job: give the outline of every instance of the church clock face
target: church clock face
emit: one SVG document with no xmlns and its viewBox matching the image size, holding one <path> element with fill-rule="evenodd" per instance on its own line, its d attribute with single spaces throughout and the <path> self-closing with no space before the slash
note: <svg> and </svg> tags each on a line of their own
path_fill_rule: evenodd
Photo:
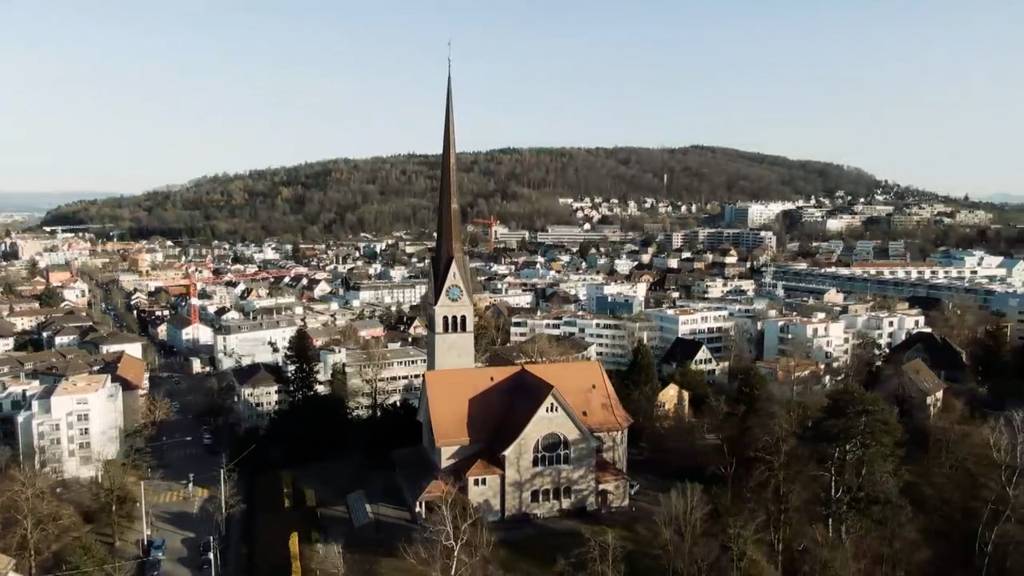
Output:
<svg viewBox="0 0 1024 576">
<path fill-rule="evenodd" d="M 455 285 L 451 285 L 446 291 L 446 296 L 450 302 L 457 302 L 461 300 L 463 296 L 463 291 L 460 286 Z"/>
</svg>

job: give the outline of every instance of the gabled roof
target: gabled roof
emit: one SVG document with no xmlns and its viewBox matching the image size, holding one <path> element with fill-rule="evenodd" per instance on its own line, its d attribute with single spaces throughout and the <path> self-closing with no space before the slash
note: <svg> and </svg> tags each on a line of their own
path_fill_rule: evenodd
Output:
<svg viewBox="0 0 1024 576">
<path fill-rule="evenodd" d="M 118 358 L 113 364 L 113 369 L 114 379 L 120 383 L 123 390 L 140 390 L 144 388 L 145 384 L 146 362 L 131 355 L 121 352 Z"/>
<path fill-rule="evenodd" d="M 661 359 L 661 363 L 678 365 L 683 364 L 687 364 L 693 361 L 704 347 L 704 344 L 696 340 L 683 337 L 677 337 L 663 355 Z"/>
<path fill-rule="evenodd" d="M 0 338 L 10 338 L 15 336 L 17 329 L 15 325 L 3 319 L 0 319 Z"/>
<path fill-rule="evenodd" d="M 284 383 L 284 377 L 280 367 L 261 363 L 246 366 L 233 370 L 232 374 L 236 382 L 239 387 L 253 388 L 266 387 L 276 387 Z"/>
<path fill-rule="evenodd" d="M 891 349 L 886 358 L 887 363 L 894 362 L 902 365 L 913 357 L 922 356 L 926 358 L 925 364 L 929 366 L 934 370 L 945 371 L 961 371 L 966 369 L 966 355 L 964 351 L 951 342 L 948 338 L 940 336 L 932 332 L 923 332 L 919 331 L 912 334 Z"/>
<path fill-rule="evenodd" d="M 945 389 L 946 385 L 921 359 L 915 359 L 903 365 L 900 369 L 903 382 L 901 392 L 915 398 L 931 396 Z"/>
<path fill-rule="evenodd" d="M 554 388 L 583 424 L 592 432 L 624 430 L 633 421 L 620 402 L 603 368 L 597 361 L 558 363 L 427 371 L 424 388 L 434 439 L 437 444 L 451 446 L 481 443 L 499 450 L 511 434 L 515 438 Z"/>
</svg>

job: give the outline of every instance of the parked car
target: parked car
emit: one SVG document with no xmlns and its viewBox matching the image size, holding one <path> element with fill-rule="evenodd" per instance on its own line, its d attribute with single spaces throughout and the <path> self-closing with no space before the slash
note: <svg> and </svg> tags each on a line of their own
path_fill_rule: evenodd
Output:
<svg viewBox="0 0 1024 576">
<path fill-rule="evenodd" d="M 200 571 L 202 574 L 213 573 L 213 559 L 209 556 L 203 556 L 200 562 Z"/>
<path fill-rule="evenodd" d="M 147 543 L 148 558 L 161 559 L 165 557 L 166 553 L 166 542 L 164 538 L 157 537 L 155 538 L 151 538 Z"/>
<path fill-rule="evenodd" d="M 212 543 L 210 539 L 205 539 L 200 542 L 200 555 L 205 557 L 210 555 L 212 552 Z"/>
<path fill-rule="evenodd" d="M 138 571 L 140 576 L 160 576 L 161 572 L 161 560 L 157 558 L 148 558 L 140 562 Z"/>
</svg>

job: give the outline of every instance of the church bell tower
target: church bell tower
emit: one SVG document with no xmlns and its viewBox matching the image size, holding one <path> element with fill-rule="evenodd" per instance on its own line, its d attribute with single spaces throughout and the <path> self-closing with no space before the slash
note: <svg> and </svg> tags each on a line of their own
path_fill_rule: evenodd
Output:
<svg viewBox="0 0 1024 576">
<path fill-rule="evenodd" d="M 433 370 L 475 367 L 474 323 L 474 309 L 472 301 L 472 286 L 462 245 L 461 220 L 457 193 L 455 136 L 451 76 L 450 71 L 448 75 L 436 241 L 431 270 L 428 321 L 428 369 Z"/>
</svg>

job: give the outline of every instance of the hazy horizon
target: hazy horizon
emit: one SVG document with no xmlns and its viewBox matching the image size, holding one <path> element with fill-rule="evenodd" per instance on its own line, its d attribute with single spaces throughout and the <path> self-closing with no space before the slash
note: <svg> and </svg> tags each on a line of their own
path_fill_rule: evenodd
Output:
<svg viewBox="0 0 1024 576">
<path fill-rule="evenodd" d="M 951 195 L 1024 194 L 1014 138 L 1024 126 L 1024 112 L 1018 104 L 1024 81 L 1013 71 L 1024 58 L 1024 41 L 1014 27 L 1024 16 L 1024 5 L 996 1 L 980 6 L 941 1 L 918 6 L 851 6 L 795 1 L 769 6 L 754 2 L 706 3 L 531 3 L 485 9 L 468 2 L 342 6 L 320 3 L 227 2 L 210 5 L 192 0 L 164 6 L 119 2 L 89 5 L 68 1 L 37 3 L 0 1 L 0 74 L 19 80 L 0 95 L 0 191 L 105 191 L 132 194 L 209 175 L 334 158 L 439 152 L 448 39 L 453 38 L 456 117 L 460 150 L 540 146 L 681 146 L 703 144 L 860 167 L 879 177 Z"/>
</svg>

